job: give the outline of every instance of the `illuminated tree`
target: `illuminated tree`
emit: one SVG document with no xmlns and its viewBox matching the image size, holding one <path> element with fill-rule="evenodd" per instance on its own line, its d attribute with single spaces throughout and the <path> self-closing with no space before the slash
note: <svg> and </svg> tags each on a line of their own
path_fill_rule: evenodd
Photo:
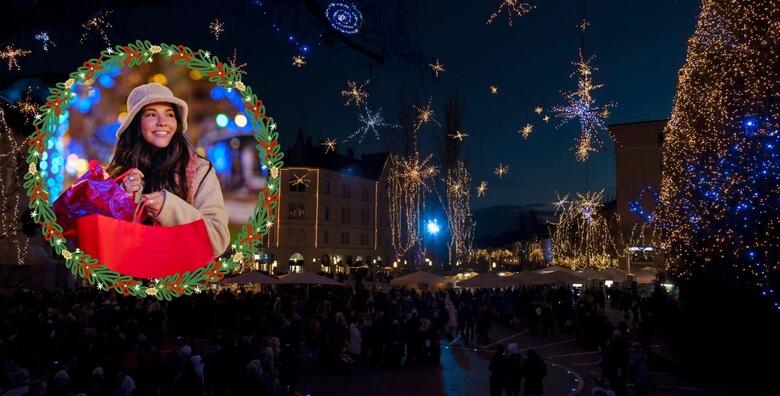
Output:
<svg viewBox="0 0 780 396">
<path fill-rule="evenodd" d="M 775 308 L 780 309 L 776 287 L 780 262 L 780 165 L 778 154 L 780 140 L 780 0 L 704 0 L 694 35 L 690 40 L 685 64 L 679 73 L 677 92 L 663 147 L 663 174 L 658 215 L 663 232 L 663 243 L 668 267 L 672 273 L 684 277 L 702 271 L 758 288 L 759 293 L 770 298 Z"/>
</svg>

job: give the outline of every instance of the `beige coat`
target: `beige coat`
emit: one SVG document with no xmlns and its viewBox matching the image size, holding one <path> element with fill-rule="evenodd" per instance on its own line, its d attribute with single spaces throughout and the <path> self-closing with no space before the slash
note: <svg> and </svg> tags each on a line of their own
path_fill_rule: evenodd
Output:
<svg viewBox="0 0 780 396">
<path fill-rule="evenodd" d="M 202 158 L 198 157 L 194 188 L 197 189 L 191 206 L 186 200 L 168 191 L 165 191 L 165 201 L 161 210 L 156 219 L 161 226 L 174 226 L 193 222 L 200 219 L 204 219 L 205 225 L 216 258 L 224 253 L 230 242 L 228 226 L 229 215 L 224 203 L 220 185 L 214 169 L 209 167 L 209 162 Z"/>
</svg>

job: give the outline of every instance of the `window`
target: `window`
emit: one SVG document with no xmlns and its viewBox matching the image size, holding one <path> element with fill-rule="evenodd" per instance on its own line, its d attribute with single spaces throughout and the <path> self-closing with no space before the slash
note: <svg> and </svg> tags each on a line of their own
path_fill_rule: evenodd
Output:
<svg viewBox="0 0 780 396">
<path fill-rule="evenodd" d="M 361 225 L 370 225 L 370 214 L 368 210 L 362 210 L 361 213 Z"/>
<path fill-rule="evenodd" d="M 361 245 L 365 246 L 369 244 L 369 238 L 368 234 L 364 233 L 362 234 L 361 235 Z"/>
<path fill-rule="evenodd" d="M 350 223 L 350 210 L 345 208 L 342 208 L 341 211 L 341 222 L 344 223 Z"/>
<path fill-rule="evenodd" d="M 331 189 L 331 184 L 330 180 L 328 180 L 326 181 L 325 190 L 325 194 L 328 194 L 329 196 Z"/>
<path fill-rule="evenodd" d="M 344 244 L 348 244 L 350 243 L 349 239 L 349 233 L 347 232 L 341 232 L 341 243 Z"/>
<path fill-rule="evenodd" d="M 306 183 L 300 182 L 296 182 L 299 181 L 295 178 L 291 178 L 290 180 L 289 178 L 289 191 L 292 192 L 306 192 Z"/>
<path fill-rule="evenodd" d="M 346 184 L 342 184 L 342 198 L 350 198 L 351 196 L 350 186 Z"/>
<path fill-rule="evenodd" d="M 330 221 L 330 214 L 329 207 L 325 207 L 324 214 L 324 220 L 326 221 Z"/>
<path fill-rule="evenodd" d="M 305 214 L 305 210 L 304 205 L 303 203 L 290 203 L 289 207 L 288 216 L 289 219 L 303 219 Z"/>
<path fill-rule="evenodd" d="M 325 230 L 323 236 L 323 243 L 325 244 L 329 243 L 329 231 Z"/>
<path fill-rule="evenodd" d="M 362 190 L 362 194 L 361 198 L 363 202 L 369 202 L 370 198 L 370 190 L 366 188 L 363 188 Z"/>
<path fill-rule="evenodd" d="M 302 254 L 298 253 L 294 253 L 290 258 L 288 262 L 289 266 L 289 273 L 299 273 L 303 272 L 304 258 Z"/>
</svg>

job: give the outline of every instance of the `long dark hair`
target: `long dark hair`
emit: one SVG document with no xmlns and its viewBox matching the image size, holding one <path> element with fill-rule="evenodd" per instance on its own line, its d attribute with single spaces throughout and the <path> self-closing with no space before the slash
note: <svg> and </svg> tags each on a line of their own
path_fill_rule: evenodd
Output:
<svg viewBox="0 0 780 396">
<path fill-rule="evenodd" d="M 162 149 L 157 150 L 143 138 L 141 131 L 141 118 L 143 111 L 139 112 L 119 138 L 115 149 L 113 158 L 107 170 L 112 178 L 120 175 L 131 168 L 138 168 L 144 175 L 144 182 L 143 193 L 147 194 L 165 189 L 187 200 L 189 195 L 189 187 L 186 177 L 186 168 L 193 151 L 191 143 L 183 136 L 181 118 L 178 108 L 172 105 L 177 123 L 177 128 L 168 146 Z"/>
</svg>

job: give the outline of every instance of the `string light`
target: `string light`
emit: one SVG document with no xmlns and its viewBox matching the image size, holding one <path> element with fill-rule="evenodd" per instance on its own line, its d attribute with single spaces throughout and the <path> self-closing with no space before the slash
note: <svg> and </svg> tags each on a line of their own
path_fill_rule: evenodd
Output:
<svg viewBox="0 0 780 396">
<path fill-rule="evenodd" d="M 365 86 L 369 84 L 370 80 L 366 80 L 363 84 L 357 85 L 357 83 L 352 81 L 347 82 L 348 86 L 347 89 L 341 91 L 341 95 L 347 98 L 347 102 L 344 104 L 347 106 L 354 102 L 356 106 L 362 105 L 366 100 L 369 95 L 364 89 Z"/>
<path fill-rule="evenodd" d="M 301 68 L 307 64 L 305 56 L 301 55 L 297 55 L 292 57 L 292 66 L 296 67 Z"/>
<path fill-rule="evenodd" d="M 16 252 L 17 264 L 22 265 L 27 254 L 29 246 L 29 238 L 22 233 L 18 233 L 19 227 L 18 219 L 20 218 L 19 211 L 21 204 L 22 193 L 18 191 L 7 191 L 6 188 L 14 186 L 21 189 L 21 184 L 16 175 L 12 175 L 13 179 L 16 183 L 12 183 L 4 179 L 5 172 L 0 172 L 0 215 L 0 238 L 7 239 L 13 242 Z M 18 169 L 19 161 L 23 146 L 15 138 L 13 132 L 8 125 L 5 118 L 5 111 L 0 107 L 0 139 L 3 137 L 8 140 L 8 144 L 2 144 L 7 149 L 0 152 L 0 161 L 3 161 L 11 169 Z M 11 195 L 15 196 L 13 202 L 8 202 Z M 8 209 L 10 206 L 10 214 Z"/>
<path fill-rule="evenodd" d="M 570 268 L 576 270 L 589 267 L 594 267 L 600 269 L 616 265 L 623 253 L 619 246 L 623 246 L 622 241 L 613 236 L 622 234 L 618 231 L 620 226 L 619 215 L 610 216 L 603 211 L 603 200 L 604 194 L 603 190 L 597 193 L 591 192 L 577 194 L 577 199 L 569 201 L 568 196 L 560 197 L 552 204 L 556 209 L 555 222 L 551 223 L 553 229 L 551 233 L 553 242 L 553 264 Z"/>
<path fill-rule="evenodd" d="M 26 56 L 32 53 L 31 51 L 17 48 L 12 44 L 11 45 L 7 45 L 3 51 L 0 51 L 0 59 L 6 59 L 8 63 L 8 70 L 21 70 L 18 62 L 18 58 Z"/>
<path fill-rule="evenodd" d="M 577 26 L 577 27 L 581 32 L 585 32 L 590 25 L 590 23 L 587 19 L 583 18 L 582 18 L 580 23 Z"/>
<path fill-rule="evenodd" d="M 358 8 L 352 3 L 338 2 L 331 2 L 326 8 L 325 14 L 331 25 L 334 29 L 344 34 L 353 35 L 359 33 L 363 23 L 363 19 L 362 14 Z"/>
<path fill-rule="evenodd" d="M 100 14 L 87 20 L 86 22 L 82 24 L 82 32 L 80 40 L 80 44 L 84 44 L 91 32 L 96 31 L 105 44 L 110 47 L 111 43 L 108 37 L 107 30 L 114 27 L 108 22 L 107 17 L 112 14 L 112 10 L 106 10 Z"/>
<path fill-rule="evenodd" d="M 366 114 L 360 114 L 358 115 L 361 126 L 342 142 L 346 142 L 353 138 L 358 137 L 358 143 L 362 143 L 365 136 L 370 130 L 379 141 L 380 139 L 378 128 L 384 127 L 393 128 L 401 127 L 399 125 L 386 123 L 381 113 L 383 108 L 379 108 L 376 112 L 372 112 L 366 105 L 364 108 Z"/>
<path fill-rule="evenodd" d="M 508 26 L 512 28 L 513 24 L 512 18 L 514 13 L 518 18 L 528 13 L 536 7 L 527 3 L 522 3 L 517 0 L 502 0 L 496 10 L 491 14 L 486 23 L 487 24 L 491 24 L 502 12 L 506 12 L 508 19 Z"/>
<path fill-rule="evenodd" d="M 435 77 L 438 78 L 440 73 L 443 73 L 445 70 L 444 65 L 439 62 L 439 59 L 436 59 L 435 62 L 428 65 L 432 70 L 434 74 Z"/>
<path fill-rule="evenodd" d="M 775 309 L 780 310 L 780 298 L 777 292 L 780 257 L 780 173 L 780 108 L 776 103 L 780 58 L 777 12 L 780 7 L 778 0 L 748 0 L 725 2 L 703 0 L 695 32 L 690 39 L 685 63 L 678 74 L 677 91 L 670 119 L 665 130 L 662 150 L 663 166 L 659 205 L 653 219 L 656 226 L 661 228 L 665 261 L 671 274 L 684 279 L 706 268 L 767 298 Z"/>
<path fill-rule="evenodd" d="M 509 166 L 499 164 L 497 168 L 495 168 L 494 173 L 496 175 L 500 178 L 509 173 Z"/>
<path fill-rule="evenodd" d="M 487 181 L 481 181 L 478 187 L 477 188 L 477 197 L 484 197 L 486 192 L 487 192 L 488 186 L 488 185 Z"/>
<path fill-rule="evenodd" d="M 335 153 L 337 144 L 335 139 L 330 138 L 326 138 L 324 142 L 320 144 L 325 147 L 325 154 L 326 154 L 331 151 Z"/>
<path fill-rule="evenodd" d="M 211 32 L 217 42 L 220 38 L 220 36 L 224 31 L 224 25 L 220 20 L 215 18 L 209 25 L 210 32 Z"/>
<path fill-rule="evenodd" d="M 448 252 L 450 265 L 459 261 L 469 261 L 472 254 L 475 226 L 471 209 L 471 176 L 463 162 L 458 161 L 454 167 L 448 169 L 445 177 L 446 193 L 446 202 L 439 193 L 439 198 L 447 218 L 450 239 Z"/>
<path fill-rule="evenodd" d="M 523 138 L 523 139 L 527 139 L 533 131 L 533 125 L 529 123 L 527 123 L 519 132 Z"/>
<path fill-rule="evenodd" d="M 459 130 L 457 130 L 454 134 L 450 134 L 448 135 L 450 138 L 458 140 L 462 142 L 464 139 L 465 138 L 469 136 L 469 134 L 467 134 Z"/>
<path fill-rule="evenodd" d="M 577 160 L 584 161 L 588 159 L 590 152 L 595 151 L 594 145 L 601 144 L 597 134 L 603 130 L 607 130 L 604 120 L 604 111 L 615 105 L 610 103 L 603 106 L 597 106 L 591 92 L 603 86 L 603 84 L 594 84 L 592 80 L 593 71 L 598 70 L 590 66 L 591 59 L 585 59 L 580 49 L 578 61 L 573 64 L 577 66 L 576 72 L 570 76 L 578 76 L 578 89 L 564 95 L 569 103 L 563 106 L 557 106 L 553 109 L 558 117 L 562 119 L 562 125 L 573 119 L 579 120 L 580 128 L 580 134 L 575 151 Z"/>
</svg>

